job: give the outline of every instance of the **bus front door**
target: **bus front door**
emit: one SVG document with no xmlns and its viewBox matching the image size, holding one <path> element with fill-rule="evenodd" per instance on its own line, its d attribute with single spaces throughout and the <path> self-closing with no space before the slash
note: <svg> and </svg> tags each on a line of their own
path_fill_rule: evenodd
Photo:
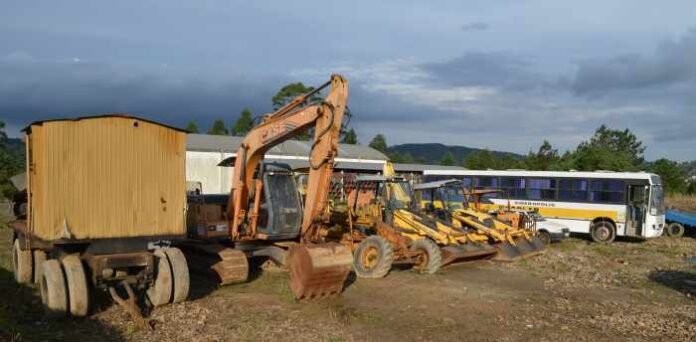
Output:
<svg viewBox="0 0 696 342">
<path fill-rule="evenodd" d="M 628 216 L 626 227 L 626 235 L 631 236 L 641 236 L 642 234 L 645 218 L 647 206 L 647 194 L 646 187 L 642 185 L 629 185 L 629 195 L 627 212 Z"/>
</svg>

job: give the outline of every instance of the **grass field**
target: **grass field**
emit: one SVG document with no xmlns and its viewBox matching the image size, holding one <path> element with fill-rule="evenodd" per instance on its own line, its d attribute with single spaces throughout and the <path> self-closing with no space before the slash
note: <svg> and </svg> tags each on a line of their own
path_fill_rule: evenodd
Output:
<svg viewBox="0 0 696 342">
<path fill-rule="evenodd" d="M 696 213 L 696 195 L 670 195 L 665 198 L 665 202 L 666 208 L 670 209 L 674 209 L 682 211 L 692 212 Z"/>
</svg>

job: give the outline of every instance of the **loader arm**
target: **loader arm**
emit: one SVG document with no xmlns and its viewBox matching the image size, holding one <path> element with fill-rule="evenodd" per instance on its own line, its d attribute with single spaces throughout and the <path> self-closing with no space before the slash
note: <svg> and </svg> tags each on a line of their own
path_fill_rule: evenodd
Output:
<svg viewBox="0 0 696 342">
<path fill-rule="evenodd" d="M 337 154 L 341 124 L 346 107 L 348 92 L 348 83 L 341 75 L 332 75 L 331 80 L 309 93 L 298 97 L 274 113 L 266 115 L 261 124 L 253 128 L 245 137 L 237 152 L 232 180 L 231 200 L 228 207 L 228 217 L 230 221 L 230 234 L 232 239 L 246 238 L 251 239 L 255 238 L 261 198 L 262 182 L 254 179 L 254 173 L 268 150 L 310 128 L 315 127 L 315 134 L 309 158 L 310 167 L 306 197 L 302 216 L 301 237 L 303 241 L 317 240 L 317 224 L 322 222 L 328 203 L 328 194 L 334 159 Z M 305 105 L 311 96 L 330 85 L 330 92 L 323 102 Z M 252 188 L 255 192 L 250 214 L 249 212 L 249 196 Z"/>
</svg>

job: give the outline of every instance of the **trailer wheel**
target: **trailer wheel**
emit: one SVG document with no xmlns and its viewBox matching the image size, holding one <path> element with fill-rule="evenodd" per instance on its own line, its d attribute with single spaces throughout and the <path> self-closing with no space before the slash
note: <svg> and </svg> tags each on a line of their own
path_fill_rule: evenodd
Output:
<svg viewBox="0 0 696 342">
<path fill-rule="evenodd" d="M 592 227 L 590 232 L 592 240 L 595 242 L 608 244 L 614 241 L 616 234 L 616 230 L 614 226 L 611 222 L 605 221 L 600 221 L 595 223 Z"/>
<path fill-rule="evenodd" d="M 161 306 L 169 303 L 172 295 L 172 282 L 173 284 L 171 267 L 166 254 L 162 249 L 158 249 L 153 253 L 156 259 L 155 278 L 154 282 L 147 291 L 147 296 L 151 304 L 155 307 Z"/>
<path fill-rule="evenodd" d="M 670 237 L 678 238 L 683 236 L 685 231 L 685 229 L 683 225 L 679 223 L 675 222 L 673 222 L 668 225 L 666 231 L 665 229 L 666 234 Z"/>
<path fill-rule="evenodd" d="M 78 254 L 73 254 L 63 258 L 62 262 L 67 282 L 69 309 L 72 316 L 78 317 L 82 317 L 87 315 L 89 308 L 89 291 L 83 265 Z"/>
<path fill-rule="evenodd" d="M 354 252 L 354 270 L 357 276 L 363 278 L 382 278 L 386 276 L 390 270 L 393 262 L 393 249 L 391 243 L 380 236 L 374 235 L 368 237 L 359 244 Z"/>
<path fill-rule="evenodd" d="M 33 250 L 33 264 L 34 276 L 33 280 L 36 285 L 40 284 L 42 276 L 43 268 L 43 263 L 47 260 L 47 256 L 45 251 L 40 250 Z"/>
<path fill-rule="evenodd" d="M 40 289 L 42 302 L 46 310 L 48 316 L 53 317 L 61 317 L 66 315 L 68 310 L 68 304 L 66 287 L 64 274 L 59 261 L 52 259 L 43 263 L 42 279 L 40 285 Z"/>
<path fill-rule="evenodd" d="M 19 239 L 15 239 L 13 244 L 12 259 L 13 270 L 15 277 L 16 281 L 21 284 L 26 284 L 32 282 L 32 278 L 33 274 L 32 269 L 32 254 L 31 250 L 21 250 Z"/>
<path fill-rule="evenodd" d="M 190 284 L 189 271 L 186 258 L 179 248 L 168 248 L 164 250 L 168 258 L 172 270 L 173 284 L 172 303 L 178 303 L 186 300 L 189 292 Z"/>
<path fill-rule="evenodd" d="M 434 274 L 439 270 L 442 264 L 441 250 L 437 244 L 428 238 L 422 238 L 424 239 L 417 240 L 413 242 L 410 248 L 416 255 L 416 262 L 413 268 L 416 272 L 424 274 Z"/>
</svg>

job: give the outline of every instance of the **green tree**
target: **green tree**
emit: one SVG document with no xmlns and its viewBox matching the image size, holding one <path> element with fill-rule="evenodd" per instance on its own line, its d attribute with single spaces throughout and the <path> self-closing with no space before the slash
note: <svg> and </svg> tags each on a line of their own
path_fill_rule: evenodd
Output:
<svg viewBox="0 0 696 342">
<path fill-rule="evenodd" d="M 349 130 L 345 132 L 341 141 L 341 143 L 347 144 L 356 145 L 358 144 L 357 135 L 352 127 Z"/>
<path fill-rule="evenodd" d="M 189 121 L 185 129 L 187 132 L 192 133 L 199 133 L 199 130 L 197 124 L 193 121 Z"/>
<path fill-rule="evenodd" d="M 596 170 L 631 171 L 636 171 L 640 169 L 644 161 L 643 155 L 645 148 L 640 140 L 629 129 L 621 130 L 614 130 L 602 125 L 595 132 L 589 141 L 583 141 L 566 161 L 573 169 L 589 171 Z"/>
<path fill-rule="evenodd" d="M 213 123 L 212 127 L 209 129 L 207 133 L 213 135 L 229 135 L 229 132 L 225 125 L 223 120 L 215 120 Z"/>
<path fill-rule="evenodd" d="M 661 176 L 664 187 L 666 193 L 685 193 L 688 185 L 686 181 L 686 177 L 682 169 L 680 168 L 678 163 L 664 158 L 661 158 L 652 163 L 649 170 Z"/>
<path fill-rule="evenodd" d="M 396 152 L 394 152 L 389 154 L 389 158 L 391 162 L 398 163 L 414 163 L 415 161 L 413 157 L 409 152 L 400 153 Z"/>
<path fill-rule="evenodd" d="M 385 154 L 387 154 L 387 151 L 388 147 L 386 139 L 384 135 L 380 133 L 378 133 L 371 141 L 368 146 Z"/>
<path fill-rule="evenodd" d="M 15 175 L 22 172 L 24 168 L 24 149 L 16 149 L 11 148 L 5 129 L 5 123 L 0 120 L 0 195 L 11 199 L 16 190 L 10 181 L 10 178 Z"/>
<path fill-rule="evenodd" d="M 499 170 L 519 168 L 521 163 L 516 159 L 509 155 L 500 156 L 498 153 L 492 152 L 488 149 L 484 149 L 482 150 L 474 151 L 467 156 L 464 161 L 464 166 L 469 169 L 478 170 L 495 169 Z"/>
<path fill-rule="evenodd" d="M 440 162 L 440 165 L 447 166 L 453 166 L 455 163 L 455 159 L 453 154 L 449 151 L 448 150 Z"/>
<path fill-rule="evenodd" d="M 522 164 L 526 169 L 531 170 L 550 170 L 554 169 L 557 165 L 560 159 L 558 155 L 558 151 L 552 147 L 552 145 L 545 139 L 542 144 L 536 153 L 530 151 L 528 155 L 525 158 Z"/>
<path fill-rule="evenodd" d="M 253 127 L 253 123 L 252 114 L 249 108 L 245 108 L 241 113 L 240 117 L 232 128 L 232 135 L 237 136 L 245 136 Z"/>
</svg>

